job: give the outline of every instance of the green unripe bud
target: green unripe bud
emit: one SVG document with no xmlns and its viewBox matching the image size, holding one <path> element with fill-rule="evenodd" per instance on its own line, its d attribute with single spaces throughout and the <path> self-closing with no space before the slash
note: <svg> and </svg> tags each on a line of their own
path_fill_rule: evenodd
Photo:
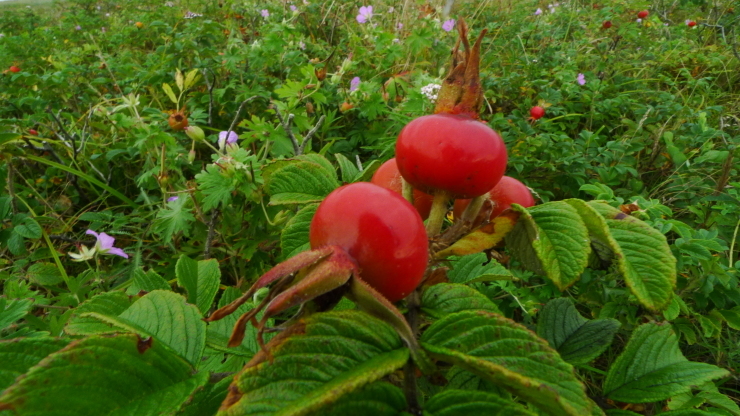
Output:
<svg viewBox="0 0 740 416">
<path fill-rule="evenodd" d="M 205 139 L 205 135 L 204 131 L 200 128 L 196 126 L 189 126 L 184 129 L 187 136 L 192 139 L 197 141 L 201 141 Z"/>
<path fill-rule="evenodd" d="M 194 150 L 190 150 L 188 154 L 188 161 L 191 165 L 193 163 L 196 157 L 196 153 Z"/>
</svg>

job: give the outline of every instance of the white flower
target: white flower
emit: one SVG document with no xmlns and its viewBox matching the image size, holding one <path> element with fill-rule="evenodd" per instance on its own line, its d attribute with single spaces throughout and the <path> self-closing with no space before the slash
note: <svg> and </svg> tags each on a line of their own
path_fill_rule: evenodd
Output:
<svg viewBox="0 0 740 416">
<path fill-rule="evenodd" d="M 421 88 L 421 93 L 427 97 L 430 101 L 436 101 L 438 97 L 439 90 L 441 89 L 441 85 L 432 83 L 425 86 Z"/>
</svg>

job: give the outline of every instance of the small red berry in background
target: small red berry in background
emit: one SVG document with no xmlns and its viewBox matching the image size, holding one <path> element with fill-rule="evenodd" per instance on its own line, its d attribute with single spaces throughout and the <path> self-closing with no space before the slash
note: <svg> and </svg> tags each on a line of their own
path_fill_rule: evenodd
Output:
<svg viewBox="0 0 740 416">
<path fill-rule="evenodd" d="M 17 66 L 14 65 L 9 68 L 9 69 L 11 72 L 16 73 L 20 72 L 22 70 Z"/>
<path fill-rule="evenodd" d="M 531 117 L 533 120 L 537 120 L 541 118 L 545 115 L 545 110 L 544 108 L 539 106 L 535 106 L 530 109 L 530 113 Z"/>
<path fill-rule="evenodd" d="M 28 130 L 29 134 L 36 136 L 38 136 L 38 132 L 34 129 L 30 129 Z"/>
<path fill-rule="evenodd" d="M 686 22 L 687 26 L 692 27 L 696 26 L 696 22 L 692 20 L 690 20 Z"/>
<path fill-rule="evenodd" d="M 612 22 L 610 21 L 605 21 L 602 26 L 603 29 L 608 29 L 612 27 Z"/>
<path fill-rule="evenodd" d="M 646 18 L 649 14 L 650 13 L 646 10 L 642 10 L 644 11 L 640 11 L 637 16 L 638 16 L 638 18 L 642 19 Z"/>
</svg>

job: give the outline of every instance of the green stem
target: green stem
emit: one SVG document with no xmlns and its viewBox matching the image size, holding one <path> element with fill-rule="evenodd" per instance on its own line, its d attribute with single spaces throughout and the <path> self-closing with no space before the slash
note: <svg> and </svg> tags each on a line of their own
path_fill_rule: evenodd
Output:
<svg viewBox="0 0 740 416">
<path fill-rule="evenodd" d="M 490 194 L 486 193 L 482 195 L 474 198 L 473 198 L 464 211 L 461 217 L 462 220 L 468 222 L 472 223 L 477 217 L 484 203 L 488 198 Z"/>
<path fill-rule="evenodd" d="M 734 267 L 733 260 L 733 254 L 735 247 L 735 242 L 737 241 L 738 233 L 738 232 L 740 228 L 740 220 L 738 220 L 737 224 L 734 231 L 733 236 L 730 247 L 728 259 L 728 265 L 730 268 Z"/>
<path fill-rule="evenodd" d="M 446 191 L 439 190 L 435 192 L 429 217 L 426 224 L 426 228 L 427 234 L 430 238 L 439 234 L 442 228 L 443 222 L 448 210 L 448 202 L 450 198 Z"/>
<path fill-rule="evenodd" d="M 411 185 L 402 177 L 401 176 L 402 186 L 402 196 L 413 205 L 414 201 L 413 193 L 413 189 Z"/>
</svg>

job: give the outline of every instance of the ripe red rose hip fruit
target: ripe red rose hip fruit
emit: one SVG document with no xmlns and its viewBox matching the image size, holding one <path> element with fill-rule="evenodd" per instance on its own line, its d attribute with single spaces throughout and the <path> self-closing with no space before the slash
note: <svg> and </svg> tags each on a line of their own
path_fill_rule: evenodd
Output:
<svg viewBox="0 0 740 416">
<path fill-rule="evenodd" d="M 399 194 L 371 183 L 359 182 L 340 187 L 329 194 L 319 206 L 310 226 L 309 238 L 312 249 L 330 245 L 342 247 L 357 263 L 360 269 L 360 278 L 392 302 L 402 299 L 411 293 L 420 283 L 426 269 L 428 260 L 428 244 L 427 235 L 419 213 Z"/>
<path fill-rule="evenodd" d="M 539 106 L 535 106 L 530 109 L 530 114 L 532 118 L 532 119 L 537 120 L 541 118 L 545 115 L 545 110 L 544 108 Z"/>
<path fill-rule="evenodd" d="M 646 10 L 642 10 L 644 11 L 640 11 L 637 16 L 638 16 L 638 18 L 642 19 L 646 18 L 649 14 L 650 13 Z"/>
<path fill-rule="evenodd" d="M 608 29 L 612 27 L 612 22 L 610 21 L 605 21 L 602 25 L 603 29 Z"/>
<path fill-rule="evenodd" d="M 20 72 L 22 70 L 17 66 L 14 65 L 9 68 L 9 69 L 11 72 L 16 73 Z"/>
<path fill-rule="evenodd" d="M 37 130 L 34 129 L 30 129 L 28 130 L 29 134 L 36 136 L 38 136 L 38 134 Z"/>
<path fill-rule="evenodd" d="M 490 190 L 490 200 L 495 204 L 490 216 L 490 220 L 496 217 L 515 203 L 527 208 L 535 205 L 535 201 L 529 189 L 524 184 L 517 180 L 504 175 L 497 185 Z M 461 215 L 471 200 L 456 200 L 454 207 L 454 215 L 456 219 Z"/>
<path fill-rule="evenodd" d="M 440 113 L 416 118 L 404 127 L 400 133 L 396 145 L 396 159 L 400 173 L 413 187 L 431 194 L 437 191 L 445 191 L 453 198 L 470 198 L 482 195 L 492 188 L 502 177 L 506 167 L 507 155 L 505 145 L 499 134 L 486 125 L 468 116 Z"/>
<path fill-rule="evenodd" d="M 379 167 L 374 174 L 371 180 L 372 183 L 395 192 L 402 195 L 402 178 L 398 169 L 395 158 L 392 158 Z M 418 190 L 414 189 L 413 193 L 414 199 L 414 205 L 423 220 L 429 217 L 433 200 L 433 196 L 425 193 Z"/>
<path fill-rule="evenodd" d="M 687 26 L 689 27 L 693 27 L 696 26 L 696 22 L 692 20 L 691 20 L 687 22 Z"/>
</svg>

